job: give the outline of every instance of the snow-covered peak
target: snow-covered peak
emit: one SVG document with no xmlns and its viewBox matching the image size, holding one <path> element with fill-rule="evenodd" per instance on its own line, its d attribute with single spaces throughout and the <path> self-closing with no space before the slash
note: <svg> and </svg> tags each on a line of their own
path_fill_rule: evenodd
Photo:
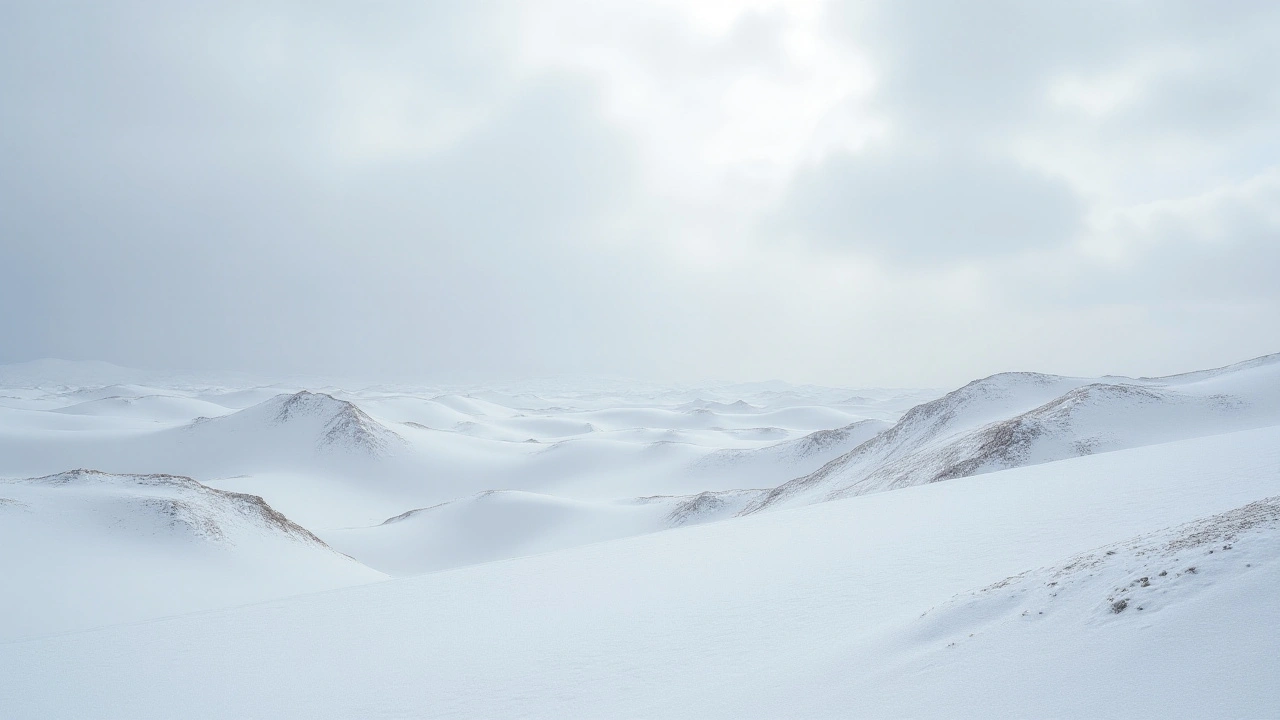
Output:
<svg viewBox="0 0 1280 720">
<path fill-rule="evenodd" d="M 286 435 L 299 435 L 309 437 L 316 448 L 321 450 L 354 452 L 377 456 L 385 454 L 401 446 L 403 442 L 401 437 L 371 417 L 352 402 L 336 398 L 326 393 L 317 393 L 304 390 L 291 394 L 281 394 L 258 404 L 224 417 L 211 420 L 200 418 L 190 426 L 208 432 L 224 429 L 232 432 L 245 430 L 261 433 L 277 433 L 283 430 Z"/>
<path fill-rule="evenodd" d="M 972 382 L 933 401 L 911 408 L 896 425 L 812 472 L 779 486 L 744 511 L 750 513 L 782 505 L 803 504 L 968 476 L 996 470 L 1198 436 L 1280 423 L 1280 356 L 1269 356 L 1215 370 L 1157 379 L 1133 379 L 1114 376 L 1089 379 L 1029 373 L 1002 373 Z"/>
</svg>

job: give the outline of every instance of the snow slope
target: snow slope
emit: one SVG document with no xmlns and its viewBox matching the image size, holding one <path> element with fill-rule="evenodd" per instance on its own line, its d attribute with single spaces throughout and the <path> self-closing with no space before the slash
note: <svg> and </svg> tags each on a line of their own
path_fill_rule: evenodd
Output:
<svg viewBox="0 0 1280 720">
<path fill-rule="evenodd" d="M 722 402 L 730 410 L 722 413 L 699 407 L 684 411 L 673 409 L 684 396 L 672 397 L 670 406 L 604 406 L 600 398 L 573 408 L 569 398 L 551 398 L 543 411 L 501 407 L 492 401 L 428 390 L 286 391 L 284 386 L 268 388 L 109 386 L 65 389 L 52 390 L 13 389 L 9 407 L 0 402 L 0 474 L 23 477 L 48 474 L 79 466 L 121 473 L 169 473 L 186 475 L 222 489 L 259 495 L 293 519 L 314 530 L 369 525 L 411 509 L 457 500 L 493 489 L 508 489 L 585 501 L 656 495 L 682 495 L 772 486 L 819 467 L 825 455 L 774 463 L 766 453 L 751 462 L 698 464 L 718 451 L 750 451 L 867 419 L 845 409 L 790 404 L 777 408 Z M 878 403 L 876 413 L 887 413 L 888 400 Z M 203 407 L 205 419 L 189 417 Z"/>
<path fill-rule="evenodd" d="M 704 478 L 731 477 L 738 487 L 765 485 L 772 478 L 815 470 L 831 460 L 852 450 L 892 426 L 884 420 L 862 420 L 842 427 L 817 431 L 795 439 L 783 441 L 763 447 L 746 449 L 721 449 L 700 458 L 691 465 L 691 471 Z"/>
<path fill-rule="evenodd" d="M 1280 585 L 1280 497 L 1273 496 L 1224 512 L 1081 553 L 1055 565 L 1021 573 L 953 599 L 879 641 L 883 663 L 852 684 L 826 686 L 803 700 L 804 714 L 853 703 L 895 715 L 917 717 L 953 717 L 947 705 L 978 705 L 994 716 L 1163 717 L 1274 717 L 1280 693 L 1275 677 L 1280 653 L 1280 604 L 1274 600 Z M 1014 678 L 997 692 L 989 692 L 992 677 Z M 905 676 L 926 692 L 912 692 L 900 681 Z"/>
<path fill-rule="evenodd" d="M 1029 373 L 1006 373 L 982 379 L 907 412 L 895 426 L 809 474 L 785 483 L 747 509 L 747 513 L 940 481 L 1014 467 L 1180 439 L 1280 424 L 1280 353 L 1216 370 L 1156 379 L 1098 378 L 1069 378 Z"/>
<path fill-rule="evenodd" d="M 513 490 L 492 490 L 427 508 L 412 510 L 372 527 L 344 528 L 319 531 L 327 542 L 370 566 L 394 575 L 411 574 L 548 551 L 731 517 L 762 498 L 767 491 L 748 486 L 816 466 L 888 428 L 885 421 L 865 420 L 844 427 L 827 430 L 753 449 L 724 449 L 696 457 L 684 470 L 702 487 L 737 485 L 740 489 L 704 491 L 685 495 L 664 495 L 617 499 L 577 499 Z M 660 445 L 641 450 L 640 454 L 663 449 Z M 574 462 L 560 456 L 561 468 Z"/>
<path fill-rule="evenodd" d="M 203 446 L 202 451 L 222 452 L 225 445 L 242 454 L 255 446 L 266 448 L 271 452 L 286 449 L 362 454 L 376 457 L 391 453 L 403 446 L 403 440 L 398 434 L 377 422 L 353 403 L 335 398 L 329 394 L 304 391 L 291 394 L 282 394 L 258 404 L 223 417 L 198 419 L 185 429 L 184 444 Z"/>
<path fill-rule="evenodd" d="M 641 717 L 882 717 L 887 716 L 1266 717 L 1280 707 L 1280 612 L 1273 522 L 1239 525 L 1242 512 L 1211 518 L 1280 494 L 1280 428 L 1263 428 L 1097 454 L 369 585 L 226 610 L 0 645 L 0 706 L 19 717 Z M 1052 599 L 1007 584 L 986 600 L 967 593 L 1035 567 L 1020 587 L 1036 588 L 1070 566 L 1081 552 L 1106 559 Z M 1160 568 L 1184 575 L 1140 590 L 1153 596 L 1149 609 L 1109 613 L 1108 597 Z M 1179 525 L 1200 520 L 1209 533 Z M 1046 609 L 1043 621 L 1020 614 Z"/>
<path fill-rule="evenodd" d="M 167 475 L 114 475 L 88 470 L 75 470 L 41 478 L 0 481 L 0 547 L 0 572 L 6 579 L 6 592 L 0 594 L 0 638 L 7 639 L 130 621 L 375 581 L 383 576 L 334 551 L 255 496 L 213 490 L 189 478 Z"/>
<path fill-rule="evenodd" d="M 371 567 L 393 575 L 407 575 L 539 553 L 732 517 L 763 490 L 706 492 L 690 496 L 655 496 L 614 500 L 577 500 L 520 491 L 490 491 L 428 508 L 412 510 L 372 527 L 321 531 L 322 536 L 332 546 Z"/>
<path fill-rule="evenodd" d="M 765 491 L 749 486 L 812 468 L 875 435 L 889 425 L 882 420 L 861 420 L 857 423 L 747 450 L 720 450 L 697 456 L 679 469 L 690 475 L 690 487 L 734 487 L 679 495 L 648 496 L 625 498 L 571 498 L 521 491 L 486 491 L 430 507 L 408 511 L 373 527 L 319 530 L 327 542 L 366 564 L 397 576 L 526 555 L 731 517 L 764 496 Z M 614 447 L 602 448 L 609 455 L 635 454 L 651 469 L 653 452 L 675 451 L 678 460 L 687 448 L 657 445 L 626 449 Z M 559 469 L 568 469 L 582 458 L 565 456 L 581 447 L 555 446 L 549 448 Z"/>
<path fill-rule="evenodd" d="M 197 399 L 160 394 L 137 396 L 110 396 L 99 399 L 88 400 L 52 410 L 56 413 L 155 420 L 157 422 L 189 422 L 198 417 L 215 417 L 227 414 L 227 409 L 213 403 Z"/>
</svg>

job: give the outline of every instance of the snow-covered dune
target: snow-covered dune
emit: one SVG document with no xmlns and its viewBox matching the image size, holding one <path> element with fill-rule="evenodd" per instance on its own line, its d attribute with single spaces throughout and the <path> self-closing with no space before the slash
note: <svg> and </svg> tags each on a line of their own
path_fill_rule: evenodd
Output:
<svg viewBox="0 0 1280 720">
<path fill-rule="evenodd" d="M 665 467 L 669 484 L 677 484 L 683 492 L 632 498 L 579 498 L 515 490 L 489 491 L 405 513 L 376 526 L 327 530 L 321 533 L 331 544 L 371 566 L 393 574 L 410 574 L 536 553 L 731 517 L 765 496 L 768 482 L 822 465 L 828 459 L 858 445 L 889 427 L 884 421 L 867 420 L 752 449 L 725 449 L 709 452 L 688 443 L 660 442 L 633 444 L 610 439 L 578 440 L 548 446 L 526 466 L 546 475 L 564 477 L 598 468 L 608 462 L 622 467 L 627 459 L 649 472 Z"/>
<path fill-rule="evenodd" d="M 185 717 L 363 717 L 377 715 L 495 717 L 881 717 L 885 716 L 1266 717 L 1280 704 L 1277 567 L 1270 552 L 1241 532 L 1215 568 L 1203 559 L 1219 538 L 1169 559 L 1136 555 L 1151 544 L 1139 544 L 1094 586 L 1058 596 L 1063 605 L 1040 621 L 1030 619 L 1042 602 L 1015 609 L 1002 600 L 978 613 L 946 609 L 953 598 L 1031 568 L 1050 567 L 1105 546 L 1280 495 L 1280 429 L 1266 428 L 1094 455 L 803 507 L 259 605 L 0 646 L 0 703 L 16 716 L 168 718 L 179 705 Z M 1158 567 L 1185 573 L 1169 582 L 1165 605 L 1110 614 L 1107 597 Z M 1207 583 L 1185 572 L 1205 565 Z"/>
<path fill-rule="evenodd" d="M 230 390 L 223 390 L 203 393 L 195 396 L 199 399 L 233 410 L 241 410 L 269 400 L 281 394 L 282 390 L 277 388 L 261 387 Z"/>
<path fill-rule="evenodd" d="M 8 591 L 0 594 L 0 639 L 36 635 L 236 604 L 379 580 L 381 575 L 330 549 L 320 540 L 270 507 L 260 497 L 214 490 L 186 477 L 167 475 L 116 475 L 87 470 L 76 470 L 39 478 L 0 481 L 0 564 Z"/>
<path fill-rule="evenodd" d="M 300 384 L 159 386 L 145 377 L 82 388 L 56 381 L 5 389 L 0 407 L 0 473 L 23 478 L 81 465 L 130 474 L 79 471 L 0 483 L 0 570 L 14 591 L 0 595 L 0 641 L 0 676 L 0 708 L 18 717 L 131 717 L 206 716 L 736 717 L 933 716 L 1263 716 L 1280 705 L 1277 528 L 1280 491 L 1280 355 L 1227 367 L 1163 378 L 1074 378 L 1014 372 L 988 377 L 898 414 L 922 393 L 776 385 L 570 390 L 369 388 L 294 391 Z M 177 419 L 199 406 L 207 419 Z"/>
<path fill-rule="evenodd" d="M 889 428 L 891 424 L 881 420 L 861 420 L 843 427 L 813 432 L 801 437 L 751 449 L 721 449 L 702 457 L 691 466 L 692 473 L 708 482 L 708 486 L 722 484 L 721 477 L 731 477 L 739 487 L 762 486 L 780 477 L 814 471 L 831 460 L 852 450 Z"/>
<path fill-rule="evenodd" d="M 373 527 L 330 530 L 321 533 L 330 545 L 379 570 L 395 575 L 407 575 L 533 554 L 731 517 L 763 491 L 704 492 L 693 496 L 656 496 L 615 500 L 580 500 L 519 491 L 490 491 L 431 507 L 409 511 Z"/>
<path fill-rule="evenodd" d="M 1090 454 L 1280 423 L 1280 355 L 1274 355 L 1215 370 L 1156 379 L 1100 378 L 1069 378 L 1028 373 L 1005 373 L 980 380 L 907 412 L 895 426 L 811 473 L 781 485 L 746 512 L 852 496 Z"/>
<path fill-rule="evenodd" d="M 215 417 L 227 414 L 229 409 L 210 402 L 192 398 L 155 394 L 139 396 L 112 396 L 82 402 L 52 410 L 57 413 L 106 417 L 117 417 L 153 420 L 159 422 L 191 421 L 198 417 Z"/>
<path fill-rule="evenodd" d="M 199 419 L 184 429 L 190 444 L 220 445 L 233 443 L 243 451 L 248 446 L 294 447 L 333 452 L 359 453 L 376 456 L 391 452 L 403 443 L 402 438 L 370 417 L 354 404 L 323 393 L 305 391 L 279 396 L 224 417 Z"/>
</svg>

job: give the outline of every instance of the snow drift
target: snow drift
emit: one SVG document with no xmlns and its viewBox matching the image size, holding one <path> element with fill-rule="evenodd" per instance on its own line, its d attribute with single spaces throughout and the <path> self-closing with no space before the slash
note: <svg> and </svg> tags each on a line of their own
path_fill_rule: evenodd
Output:
<svg viewBox="0 0 1280 720">
<path fill-rule="evenodd" d="M 686 496 L 655 496 L 613 500 L 577 500 L 529 492 L 508 490 L 483 492 L 469 497 L 403 513 L 376 526 L 322 531 L 328 543 L 367 565 L 393 575 L 407 575 L 539 553 L 732 517 L 765 490 L 707 492 Z"/>
<path fill-rule="evenodd" d="M 1211 371 L 1151 379 L 1105 378 L 1093 379 L 1071 378 L 1031 373 L 1004 373 L 973 382 L 938 399 L 909 410 L 896 425 L 813 472 L 783 484 L 746 509 L 747 514 L 767 509 L 853 496 L 1090 454 L 1280 423 L 1280 353 Z"/>
<path fill-rule="evenodd" d="M 259 497 L 213 489 L 186 477 L 167 475 L 117 475 L 88 470 L 77 470 L 34 479 L 0 480 L 0 544 L 11 550 L 0 556 L 0 569 L 12 590 L 0 595 L 3 637 L 35 635 L 277 597 L 377 580 L 381 575 L 330 549 L 324 542 L 273 509 Z"/>
</svg>

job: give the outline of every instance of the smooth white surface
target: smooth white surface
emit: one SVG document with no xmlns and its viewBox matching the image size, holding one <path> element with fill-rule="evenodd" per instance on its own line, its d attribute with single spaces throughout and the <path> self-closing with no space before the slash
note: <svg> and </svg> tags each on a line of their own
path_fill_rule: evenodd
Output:
<svg viewBox="0 0 1280 720">
<path fill-rule="evenodd" d="M 981 665 L 927 660 L 943 641 L 923 633 L 922 613 L 961 593 L 1094 547 L 1280 494 L 1280 430 L 1270 428 L 1081 458 L 444 572 L 241 608 L 5 645 L 0 653 L 0 700 L 19 715 L 53 717 L 211 717 L 524 716 L 725 717 L 931 715 L 985 717 L 1049 689 L 1031 708 L 1056 715 L 1148 717 L 1269 714 L 1280 696 L 1276 686 L 1274 553 L 1262 553 L 1263 570 L 1225 577 L 1216 588 L 1170 603 L 1170 611 L 1090 629 L 1069 617 L 1042 625 L 1034 639 L 1004 630 L 969 652 Z M 1222 667 L 1206 669 L 1202 660 L 1233 658 L 1228 684 Z M 1118 648 L 1141 670 L 1125 674 Z M 1191 686 L 1198 692 L 1195 704 L 1178 704 Z M 1241 652 L 1215 639 L 1244 640 Z M 1096 648 L 1113 647 L 1100 666 Z"/>
<path fill-rule="evenodd" d="M 345 390 L 321 384 L 238 387 L 133 377 L 92 386 L 30 382 L 0 391 L 0 567 L 11 589 L 0 600 L 0 707 L 18 717 L 826 717 L 937 716 L 1267 717 L 1280 701 L 1276 563 L 1280 502 L 1248 529 L 1216 515 L 1280 494 L 1280 367 L 1273 356 L 1215 371 L 1158 379 L 1078 379 L 1015 373 L 984 379 L 898 417 L 921 393 L 765 386 L 709 389 L 528 387 Z M 1121 613 L 1111 612 L 1118 592 L 1136 601 Z M 113 471 L 64 473 L 63 464 Z M 786 501 L 760 506 L 779 486 Z M 272 506 L 222 489 L 264 495 Z M 147 475 L 187 471 L 195 480 Z"/>
</svg>

